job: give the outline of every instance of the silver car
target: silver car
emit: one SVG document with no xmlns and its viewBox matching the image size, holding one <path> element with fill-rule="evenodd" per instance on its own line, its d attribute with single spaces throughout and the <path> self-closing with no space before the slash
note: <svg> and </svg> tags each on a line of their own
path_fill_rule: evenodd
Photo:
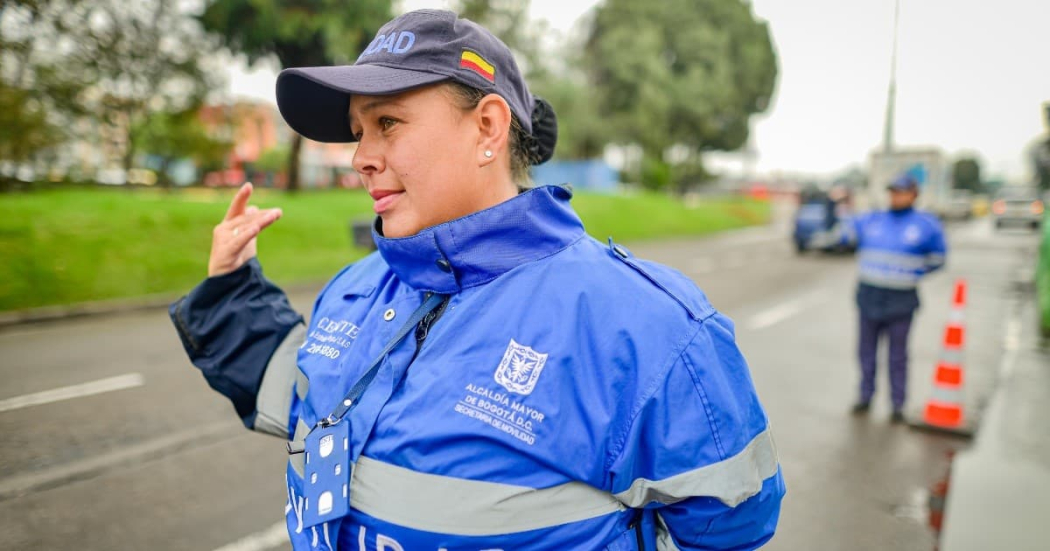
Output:
<svg viewBox="0 0 1050 551">
<path fill-rule="evenodd" d="M 1039 192 L 1035 188 L 1021 187 L 1003 187 L 996 195 L 991 207 L 995 222 L 996 228 L 1001 228 L 1007 225 L 1023 225 L 1035 229 L 1039 228 L 1044 215 L 1044 203 L 1039 197 Z"/>
</svg>

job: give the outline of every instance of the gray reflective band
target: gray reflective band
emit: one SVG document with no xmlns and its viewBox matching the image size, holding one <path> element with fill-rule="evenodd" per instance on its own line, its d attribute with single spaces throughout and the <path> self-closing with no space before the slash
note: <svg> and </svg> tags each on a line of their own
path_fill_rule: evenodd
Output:
<svg viewBox="0 0 1050 551">
<path fill-rule="evenodd" d="M 943 349 L 939 357 L 939 358 L 942 363 L 953 366 L 959 366 L 962 364 L 963 354 L 961 350 L 956 348 L 956 349 Z"/>
<path fill-rule="evenodd" d="M 892 252 L 881 250 L 862 250 L 859 255 L 859 260 L 861 263 L 868 262 L 887 265 L 894 268 L 905 269 L 921 269 L 925 267 L 927 263 L 926 258 L 910 254 Z"/>
<path fill-rule="evenodd" d="M 306 376 L 301 370 L 297 369 L 296 372 L 296 381 L 295 385 L 296 389 L 296 393 L 300 401 L 305 401 L 309 390 L 309 381 Z"/>
<path fill-rule="evenodd" d="M 546 528 L 589 519 L 625 510 L 623 505 L 607 493 L 585 484 L 574 482 L 543 489 L 427 474 L 392 465 L 362 456 L 352 471 L 351 506 L 364 513 L 390 523 L 418 530 L 468 536 L 491 536 Z"/>
<path fill-rule="evenodd" d="M 936 402 L 940 405 L 960 406 L 963 404 L 964 396 L 961 390 L 957 389 L 945 388 L 935 384 L 931 391 L 928 403 Z"/>
<path fill-rule="evenodd" d="M 660 515 L 658 511 L 655 516 L 656 518 L 656 547 L 658 551 L 680 551 L 673 539 L 665 522 Z"/>
<path fill-rule="evenodd" d="M 879 274 L 868 272 L 862 268 L 858 279 L 862 282 L 873 286 L 901 290 L 907 290 L 916 288 L 919 278 L 917 274 L 907 274 L 902 277 L 890 277 L 884 274 Z"/>
<path fill-rule="evenodd" d="M 945 257 L 943 254 L 935 253 L 931 253 L 926 255 L 925 260 L 927 266 L 939 266 L 945 263 Z"/>
<path fill-rule="evenodd" d="M 776 474 L 778 467 L 777 451 L 768 427 L 752 439 L 741 452 L 725 460 L 657 481 L 642 478 L 636 479 L 626 491 L 614 495 L 628 507 L 640 508 L 652 502 L 671 504 L 693 497 L 714 497 L 731 508 L 760 492 L 764 480 Z"/>
<path fill-rule="evenodd" d="M 289 455 L 289 462 L 293 469 L 301 479 L 304 475 L 304 453 L 298 453 Z M 297 422 L 295 433 L 292 440 L 295 442 L 303 442 L 312 428 L 300 419 Z"/>
<path fill-rule="evenodd" d="M 293 327 L 274 353 L 268 362 L 259 391 L 256 404 L 257 414 L 254 425 L 254 430 L 284 438 L 288 438 L 288 424 L 291 406 L 292 390 L 298 373 L 297 360 L 298 349 L 305 339 L 306 329 L 301 323 Z"/>
</svg>

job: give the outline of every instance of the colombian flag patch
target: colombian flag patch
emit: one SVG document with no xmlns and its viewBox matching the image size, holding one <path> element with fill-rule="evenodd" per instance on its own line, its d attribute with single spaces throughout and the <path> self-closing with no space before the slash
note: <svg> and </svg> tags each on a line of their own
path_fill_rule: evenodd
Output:
<svg viewBox="0 0 1050 551">
<path fill-rule="evenodd" d="M 495 82 L 495 67 L 475 52 L 468 50 L 463 50 L 460 61 L 460 67 L 469 69 L 479 74 L 487 80 L 491 82 Z"/>
</svg>

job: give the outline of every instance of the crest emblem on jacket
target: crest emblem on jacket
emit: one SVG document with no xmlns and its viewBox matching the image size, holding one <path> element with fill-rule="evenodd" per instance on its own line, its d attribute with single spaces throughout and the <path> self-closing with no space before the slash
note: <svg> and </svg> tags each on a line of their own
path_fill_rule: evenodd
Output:
<svg viewBox="0 0 1050 551">
<path fill-rule="evenodd" d="M 511 392 L 524 395 L 530 394 L 533 390 L 545 364 L 548 354 L 539 353 L 527 346 L 521 345 L 511 339 L 503 357 L 494 375 L 495 381 Z"/>
<path fill-rule="evenodd" d="M 917 226 L 913 225 L 908 225 L 904 232 L 903 238 L 905 242 L 910 245 L 917 244 L 920 240 L 922 236 L 921 231 Z"/>
</svg>

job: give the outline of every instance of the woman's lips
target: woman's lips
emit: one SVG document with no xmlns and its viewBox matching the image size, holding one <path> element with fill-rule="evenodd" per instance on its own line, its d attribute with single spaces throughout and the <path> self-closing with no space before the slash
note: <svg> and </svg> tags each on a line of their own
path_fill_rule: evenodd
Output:
<svg viewBox="0 0 1050 551">
<path fill-rule="evenodd" d="M 390 209 L 403 193 L 404 192 L 378 192 L 372 195 L 375 201 L 373 207 L 375 214 L 381 214 Z"/>
</svg>

